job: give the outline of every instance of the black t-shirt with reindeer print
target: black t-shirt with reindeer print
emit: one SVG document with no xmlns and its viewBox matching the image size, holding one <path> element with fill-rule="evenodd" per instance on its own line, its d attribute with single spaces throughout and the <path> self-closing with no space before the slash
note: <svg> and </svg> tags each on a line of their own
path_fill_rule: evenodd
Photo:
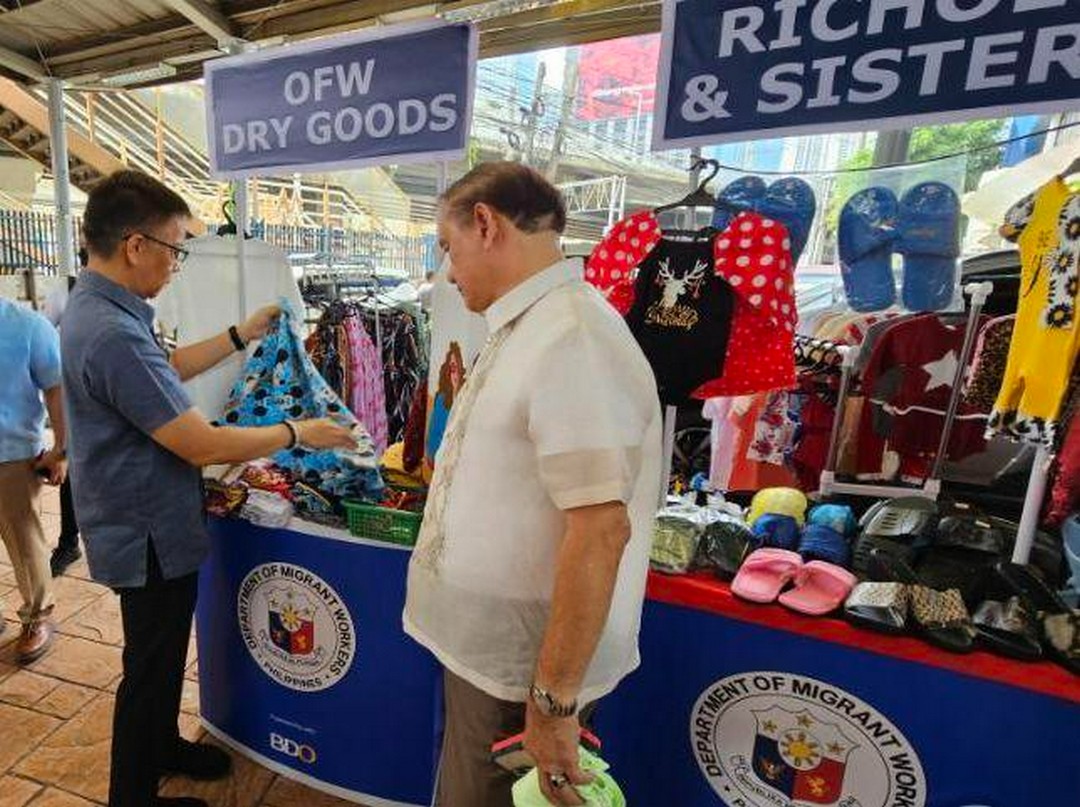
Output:
<svg viewBox="0 0 1080 807">
<path fill-rule="evenodd" d="M 691 392 L 702 384 L 721 375 L 735 307 L 735 294 L 730 285 L 715 273 L 713 249 L 714 230 L 706 230 L 695 236 L 683 238 L 665 235 L 640 265 L 635 284 L 635 300 L 625 319 L 654 369 L 662 403 L 675 405 L 685 403 Z"/>
</svg>

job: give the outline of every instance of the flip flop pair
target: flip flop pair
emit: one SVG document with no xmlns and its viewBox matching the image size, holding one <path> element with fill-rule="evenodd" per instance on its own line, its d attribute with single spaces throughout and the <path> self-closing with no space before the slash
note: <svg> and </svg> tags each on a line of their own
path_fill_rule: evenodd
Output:
<svg viewBox="0 0 1080 807">
<path fill-rule="evenodd" d="M 897 299 L 892 267 L 893 252 L 904 256 L 901 298 L 905 307 L 913 311 L 936 311 L 948 308 L 954 301 L 956 282 L 956 260 L 960 253 L 960 203 L 955 191 L 941 182 L 926 182 L 912 187 L 900 199 L 887 187 L 872 187 L 856 193 L 841 210 L 838 233 L 838 247 L 843 281 L 849 304 L 858 312 L 879 311 L 892 306 Z"/>
<path fill-rule="evenodd" d="M 739 597 L 752 602 L 767 604 L 777 601 L 794 611 L 813 616 L 825 615 L 837 609 L 848 595 L 857 580 L 850 572 L 836 565 L 819 561 L 804 562 L 800 555 L 792 551 L 774 548 L 762 548 L 749 555 L 732 583 L 732 591 Z"/>
</svg>

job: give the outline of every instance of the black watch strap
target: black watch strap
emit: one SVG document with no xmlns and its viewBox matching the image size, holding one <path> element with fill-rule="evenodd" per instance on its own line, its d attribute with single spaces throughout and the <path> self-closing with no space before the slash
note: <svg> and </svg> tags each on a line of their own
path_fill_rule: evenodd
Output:
<svg viewBox="0 0 1080 807">
<path fill-rule="evenodd" d="M 229 326 L 228 333 L 237 352 L 246 351 L 247 345 L 240 335 L 236 325 Z"/>
</svg>

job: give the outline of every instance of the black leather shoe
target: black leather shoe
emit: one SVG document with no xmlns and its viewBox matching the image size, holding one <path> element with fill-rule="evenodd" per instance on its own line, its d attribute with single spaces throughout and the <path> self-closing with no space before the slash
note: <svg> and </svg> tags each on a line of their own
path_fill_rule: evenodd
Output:
<svg viewBox="0 0 1080 807">
<path fill-rule="evenodd" d="M 165 767 L 163 775 L 178 775 L 198 780 L 217 780 L 228 776 L 232 767 L 232 760 L 228 753 L 216 746 L 194 743 L 181 739 L 172 760 Z"/>
<path fill-rule="evenodd" d="M 50 566 L 52 577 L 60 577 L 71 565 L 79 560 L 82 556 L 82 552 L 78 547 L 72 548 L 67 548 L 57 547 L 52 553 L 50 560 Z"/>
<path fill-rule="evenodd" d="M 209 807 L 208 803 L 202 799 L 191 797 L 165 797 L 157 796 L 153 802 L 153 807 Z"/>
</svg>

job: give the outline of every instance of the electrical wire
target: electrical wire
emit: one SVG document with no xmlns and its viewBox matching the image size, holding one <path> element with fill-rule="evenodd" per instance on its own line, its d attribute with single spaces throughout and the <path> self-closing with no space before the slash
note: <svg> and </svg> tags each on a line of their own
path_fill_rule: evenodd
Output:
<svg viewBox="0 0 1080 807">
<path fill-rule="evenodd" d="M 961 158 L 993 149 L 998 149 L 1010 144 L 1038 137 L 1043 135 L 1073 128 L 1080 126 L 1080 121 L 1075 121 L 996 141 L 969 149 L 953 153 L 915 160 L 861 167 L 792 171 L 768 170 L 754 169 L 752 173 L 759 175 L 799 176 L 834 175 L 870 172 L 903 167 L 913 167 Z M 747 168 L 729 165 L 716 161 L 720 169 L 746 174 Z"/>
</svg>

